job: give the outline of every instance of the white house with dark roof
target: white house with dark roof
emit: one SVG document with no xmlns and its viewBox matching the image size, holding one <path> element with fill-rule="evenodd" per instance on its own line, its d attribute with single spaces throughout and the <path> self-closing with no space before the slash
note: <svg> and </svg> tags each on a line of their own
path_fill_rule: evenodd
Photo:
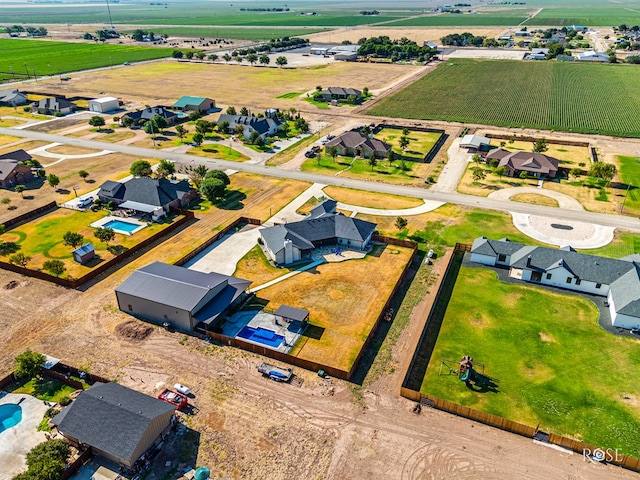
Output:
<svg viewBox="0 0 640 480">
<path fill-rule="evenodd" d="M 224 122 L 228 122 L 227 133 L 234 133 L 237 127 L 240 126 L 243 128 L 243 135 L 245 139 L 249 139 L 251 135 L 255 130 L 263 139 L 269 136 L 273 136 L 281 129 L 282 121 L 273 115 L 262 117 L 237 115 L 221 114 L 218 120 L 218 125 Z"/>
<path fill-rule="evenodd" d="M 266 228 L 260 230 L 261 238 L 267 254 L 271 260 L 278 264 L 287 265 L 310 257 L 314 249 L 327 245 L 342 245 L 353 248 L 366 249 L 371 241 L 372 236 L 376 228 L 376 224 L 336 213 L 334 200 L 328 200 L 314 207 L 309 216 L 302 221 L 289 223 Z"/>
<path fill-rule="evenodd" d="M 115 383 L 98 383 L 80 393 L 74 401 L 50 421 L 68 442 L 76 446 L 83 445 L 89 446 L 95 454 L 109 459 L 127 468 L 131 468 L 140 457 L 163 438 L 170 429 L 176 407 L 160 400 Z"/>
<path fill-rule="evenodd" d="M 12 107 L 24 105 L 28 103 L 27 95 L 17 89 L 8 89 L 0 91 L 0 106 L 12 106 Z"/>
<path fill-rule="evenodd" d="M 56 113 L 65 114 L 65 115 L 76 111 L 77 107 L 73 102 L 60 97 L 46 97 L 32 103 L 31 108 L 37 113 L 51 115 Z"/>
<path fill-rule="evenodd" d="M 523 245 L 504 238 L 500 240 L 491 240 L 485 237 L 479 237 L 474 240 L 471 251 L 471 261 L 486 265 L 508 268 L 510 276 L 524 281 L 557 287 L 607 297 L 613 326 L 630 329 L 640 325 L 640 265 L 635 257 L 616 259 L 578 253 L 570 247 L 564 247 L 560 249 Z"/>
<path fill-rule="evenodd" d="M 235 302 L 241 298 L 251 282 L 246 280 L 214 272 L 205 273 L 174 265 L 155 262 L 137 270 L 115 289 L 119 310 L 158 324 L 168 323 L 178 329 L 185 331 L 206 328 L 219 319 Z"/>
</svg>

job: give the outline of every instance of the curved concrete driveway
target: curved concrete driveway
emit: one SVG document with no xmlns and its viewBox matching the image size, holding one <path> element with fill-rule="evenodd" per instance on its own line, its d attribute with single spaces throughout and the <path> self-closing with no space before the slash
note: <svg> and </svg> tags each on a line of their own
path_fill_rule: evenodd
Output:
<svg viewBox="0 0 640 480">
<path fill-rule="evenodd" d="M 384 209 L 363 207 L 359 206 L 346 204 L 339 202 L 337 204 L 337 208 L 354 212 L 355 213 L 359 213 L 380 216 L 412 216 L 430 212 L 445 204 L 443 202 L 424 200 L 423 204 L 419 206 L 405 209 Z"/>
<path fill-rule="evenodd" d="M 565 194 L 551 190 L 544 189 L 533 187 L 514 187 L 498 190 L 488 195 L 489 198 L 505 200 L 509 200 L 514 196 L 518 194 L 536 194 L 548 197 L 556 200 L 559 204 L 559 208 L 573 210 L 584 210 L 582 204 L 573 198 Z"/>
<path fill-rule="evenodd" d="M 56 159 L 56 161 L 52 163 L 42 166 L 46 168 L 66 160 L 82 159 L 87 158 L 103 156 L 114 152 L 110 150 L 103 150 L 96 152 L 84 154 L 59 154 L 46 151 L 49 148 L 53 148 L 64 144 L 56 142 L 27 151 L 30 155 L 38 155 L 43 157 Z"/>
<path fill-rule="evenodd" d="M 607 226 L 569 220 L 558 220 L 548 216 L 540 216 L 514 212 L 510 212 L 515 227 L 524 234 L 541 242 L 558 246 L 570 245 L 578 249 L 588 249 L 599 248 L 608 244 L 613 240 L 615 228 Z M 543 195 L 558 201 L 559 208 L 576 211 L 584 211 L 584 207 L 575 199 L 559 192 L 532 187 L 515 187 L 501 190 L 491 193 L 488 197 L 507 201 L 516 195 L 522 193 Z"/>
</svg>

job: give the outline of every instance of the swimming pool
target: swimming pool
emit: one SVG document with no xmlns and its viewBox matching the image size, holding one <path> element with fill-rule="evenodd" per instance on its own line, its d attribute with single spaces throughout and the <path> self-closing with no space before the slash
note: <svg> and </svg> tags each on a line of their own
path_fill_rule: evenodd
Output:
<svg viewBox="0 0 640 480">
<path fill-rule="evenodd" d="M 273 348 L 278 348 L 284 340 L 284 337 L 270 330 L 259 327 L 257 329 L 246 325 L 236 336 L 242 338 L 266 345 Z"/>
<path fill-rule="evenodd" d="M 19 405 L 13 404 L 4 404 L 0 406 L 0 432 L 7 430 L 19 424 L 22 420 L 22 409 Z"/>
<path fill-rule="evenodd" d="M 117 232 L 123 232 L 127 234 L 130 234 L 137 230 L 141 228 L 141 225 L 134 223 L 127 222 L 122 220 L 110 220 L 101 226 L 105 228 L 110 228 Z"/>
</svg>

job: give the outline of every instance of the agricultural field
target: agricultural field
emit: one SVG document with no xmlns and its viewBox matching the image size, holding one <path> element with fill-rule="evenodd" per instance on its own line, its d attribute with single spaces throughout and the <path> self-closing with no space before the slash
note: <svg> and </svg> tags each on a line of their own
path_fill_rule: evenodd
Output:
<svg viewBox="0 0 640 480">
<path fill-rule="evenodd" d="M 638 11 L 634 9 L 638 3 L 628 2 L 621 2 L 626 4 L 631 8 L 626 8 L 619 3 L 602 7 L 602 5 L 592 6 L 585 6 L 581 4 L 578 8 L 568 8 L 560 4 L 557 8 L 544 8 L 535 17 L 524 22 L 524 25 L 541 26 L 566 26 L 576 24 L 580 24 L 588 26 L 598 26 L 602 27 L 615 26 L 622 24 L 635 25 L 639 23 L 639 16 Z"/>
<path fill-rule="evenodd" d="M 290 305 L 304 305 L 310 312 L 310 324 L 323 332 L 319 338 L 303 337 L 290 353 L 295 356 L 348 371 L 352 366 L 394 286 L 411 256 L 411 250 L 393 245 L 375 246 L 373 252 L 362 259 L 333 263 L 326 263 L 262 290 L 257 295 L 260 300 L 268 302 L 275 307 L 283 304 Z"/>
<path fill-rule="evenodd" d="M 387 23 L 386 26 L 403 27 L 421 27 L 419 26 L 431 27 L 452 26 L 450 27 L 501 26 L 511 26 L 519 24 L 525 20 L 526 16 L 524 10 L 518 10 L 514 12 L 513 16 L 504 15 L 511 12 L 500 11 L 495 14 L 486 12 L 482 14 L 444 14 L 428 15 L 409 18 Z"/>
<path fill-rule="evenodd" d="M 540 287 L 500 282 L 492 269 L 462 266 L 460 270 L 421 389 L 425 393 L 539 428 L 544 431 L 570 436 L 604 448 L 620 449 L 621 453 L 638 457 L 640 453 L 640 418 L 636 406 L 640 393 L 635 371 L 640 365 L 636 339 L 609 334 L 597 325 L 598 309 L 592 302 L 578 295 L 559 294 Z M 496 385 L 494 389 L 469 388 L 454 375 L 448 375 L 448 367 L 439 375 L 442 359 L 457 361 L 464 355 L 471 355 L 475 361 L 485 365 L 485 373 Z"/>
<path fill-rule="evenodd" d="M 154 33 L 160 35 L 167 35 L 171 37 L 202 38 L 210 39 L 215 38 L 256 41 L 263 40 L 268 40 L 274 38 L 304 36 L 325 31 L 327 29 L 310 27 L 304 28 L 280 28 L 258 27 L 254 28 L 238 26 L 239 27 L 199 27 L 195 26 L 191 27 L 187 26 L 179 27 L 163 27 L 153 28 Z M 133 30 L 125 30 L 121 33 L 132 33 Z"/>
<path fill-rule="evenodd" d="M 0 39 L 0 50 L 3 54 L 0 60 L 0 82 L 15 79 L 33 78 L 34 76 L 57 75 L 63 73 L 120 64 L 130 62 L 162 58 L 171 56 L 173 49 L 123 45 L 53 42 L 45 41 L 10 39 Z"/>
<path fill-rule="evenodd" d="M 504 60 L 478 60 L 456 59 L 455 62 L 443 63 L 432 72 L 392 96 L 383 99 L 369 110 L 369 114 L 374 115 L 485 124 L 509 127 L 531 128 L 640 138 L 640 126 L 635 119 L 635 113 L 640 107 L 640 91 L 634 87 L 638 72 L 634 65 L 592 65 L 558 62 L 524 62 Z M 430 100 L 418 103 L 415 99 L 427 96 Z"/>
</svg>

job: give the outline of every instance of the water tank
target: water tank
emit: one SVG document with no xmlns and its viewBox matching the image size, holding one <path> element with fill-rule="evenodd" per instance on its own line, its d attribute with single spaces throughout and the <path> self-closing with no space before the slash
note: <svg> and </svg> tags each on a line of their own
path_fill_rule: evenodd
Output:
<svg viewBox="0 0 640 480">
<path fill-rule="evenodd" d="M 196 471 L 194 475 L 194 480 L 205 480 L 209 479 L 210 475 L 210 469 L 206 467 L 201 467 L 196 470 Z"/>
</svg>

